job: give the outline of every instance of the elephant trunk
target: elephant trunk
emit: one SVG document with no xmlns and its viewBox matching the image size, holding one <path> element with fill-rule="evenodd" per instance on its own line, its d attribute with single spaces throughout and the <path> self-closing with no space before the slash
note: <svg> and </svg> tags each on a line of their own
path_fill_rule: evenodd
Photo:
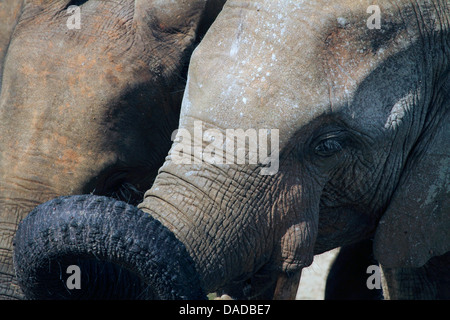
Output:
<svg viewBox="0 0 450 320">
<path fill-rule="evenodd" d="M 30 299 L 118 299 L 201 299 L 206 297 L 205 293 L 221 290 L 228 292 L 230 284 L 237 284 L 235 297 L 244 297 L 240 292 L 241 286 L 257 273 L 258 286 L 252 280 L 252 296 L 267 290 L 269 298 L 273 293 L 273 269 L 279 267 L 277 263 L 269 263 L 279 252 L 273 249 L 274 235 L 272 231 L 270 218 L 264 210 L 257 217 L 241 214 L 258 205 L 252 201 L 261 200 L 250 193 L 258 187 L 253 184 L 237 188 L 229 202 L 223 199 L 231 193 L 220 187 L 221 183 L 228 184 L 225 177 L 213 179 L 196 171 L 175 174 L 173 166 L 165 164 L 152 188 L 147 192 L 145 199 L 138 208 L 112 198 L 91 195 L 59 197 L 37 207 L 20 223 L 14 242 L 14 264 L 18 281 L 26 297 Z M 72 273 L 68 272 L 71 265 L 80 267 L 81 289 L 71 289 Z M 240 181 L 248 180 L 241 172 Z M 264 234 L 264 242 L 259 239 L 258 234 Z"/>
<path fill-rule="evenodd" d="M 18 281 L 26 297 L 30 299 L 201 299 L 206 297 L 200 285 L 193 261 L 182 244 L 166 227 L 146 213 L 129 204 L 109 198 L 90 195 L 61 197 L 40 205 L 27 216 L 19 226 L 14 243 L 14 264 Z M 68 268 L 73 265 L 79 268 Z"/>
<path fill-rule="evenodd" d="M 291 283 L 298 284 L 298 278 L 290 279 L 291 274 L 299 275 L 299 268 L 308 265 L 312 257 L 312 231 L 315 220 L 306 218 L 298 223 L 290 218 L 289 210 L 297 206 L 290 200 L 292 192 L 299 193 L 295 187 L 281 193 L 270 177 L 259 175 L 257 170 L 244 170 L 236 164 L 221 168 L 219 175 L 215 166 L 205 165 L 176 166 L 168 160 L 161 168 L 154 184 L 138 207 L 110 198 L 90 195 L 61 197 L 40 205 L 21 222 L 15 238 L 14 263 L 18 280 L 27 298 L 38 299 L 75 298 L 92 299 L 96 298 L 155 299 L 205 299 L 205 293 L 218 291 L 230 294 L 236 298 L 272 298 L 277 291 L 282 299 L 287 289 L 292 297 Z M 81 273 L 81 289 L 71 289 L 68 271 L 70 265 L 79 266 Z M 266 199 L 280 193 L 290 198 L 273 201 Z M 283 271 L 287 277 L 280 282 L 278 276 Z M 268 188 L 273 192 L 262 192 Z"/>
<path fill-rule="evenodd" d="M 176 237 L 183 243 L 195 263 L 195 267 L 199 274 L 202 288 L 207 292 L 223 292 L 240 299 L 259 297 L 264 291 L 266 299 L 273 296 L 274 271 L 280 269 L 280 250 L 277 246 L 279 240 L 277 231 L 285 232 L 281 225 L 285 222 L 273 211 L 272 203 L 266 198 L 271 195 L 265 191 L 265 187 L 276 192 L 272 187 L 270 178 L 258 174 L 259 170 L 249 166 L 233 165 L 190 164 L 180 166 L 169 160 L 160 168 L 159 173 L 151 189 L 146 192 L 143 202 L 137 207 L 147 212 L 173 232 Z"/>
</svg>

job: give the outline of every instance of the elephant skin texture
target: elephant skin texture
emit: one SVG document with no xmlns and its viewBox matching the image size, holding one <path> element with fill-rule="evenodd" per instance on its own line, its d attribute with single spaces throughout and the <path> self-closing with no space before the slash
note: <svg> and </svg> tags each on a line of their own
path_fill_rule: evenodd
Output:
<svg viewBox="0 0 450 320">
<path fill-rule="evenodd" d="M 373 251 L 384 275 L 383 295 L 388 298 L 429 299 L 449 299 L 448 262 L 450 245 L 449 190 L 450 22 L 450 7 L 447 0 L 314 1 L 266 0 L 245 1 L 229 0 L 192 55 L 180 115 L 179 130 L 170 151 L 153 184 L 138 207 L 171 231 L 192 260 L 197 272 L 199 291 L 225 293 L 236 299 L 292 299 L 302 269 L 310 265 L 315 255 L 339 247 L 352 245 L 373 238 Z M 104 206 L 85 211 L 93 199 L 72 197 L 35 208 L 31 218 L 22 222 L 17 233 L 16 251 L 19 281 L 30 298 L 38 298 L 48 285 L 54 294 L 44 298 L 71 298 L 64 286 L 39 280 L 53 278 L 40 265 L 41 258 L 34 260 L 27 252 L 51 252 L 51 260 L 76 263 L 80 255 L 92 260 L 102 247 L 129 233 L 126 224 L 115 223 L 104 239 L 93 242 L 91 237 L 74 237 L 90 229 L 89 214 L 94 221 Z M 165 298 L 167 290 L 145 272 L 140 256 L 159 234 L 153 232 L 138 238 L 133 253 L 117 264 L 135 272 L 153 291 L 156 297 Z M 247 163 L 221 161 L 221 157 L 233 158 L 224 139 L 231 131 L 247 133 L 247 143 L 234 143 L 236 156 L 244 150 Z M 268 165 L 267 159 L 249 160 L 272 149 L 261 140 L 275 136 L 277 145 L 276 172 L 260 174 Z M 64 214 L 74 200 L 83 202 L 69 224 Z M 100 255 L 105 263 L 118 262 L 114 253 Z M 267 130 L 267 137 L 259 136 L 256 150 L 253 143 L 258 130 Z M 169 282 L 175 291 L 186 279 Z M 154 257 L 147 264 L 156 265 L 161 261 Z M 52 226 L 39 221 L 55 222 L 55 233 Z M 187 158 L 180 156 L 182 150 L 190 154 Z M 168 266 L 176 263 L 168 256 Z M 32 241 L 32 234 L 43 237 Z"/>
<path fill-rule="evenodd" d="M 0 1 L 0 69 L 1 73 L 0 120 L 0 249 L 0 299 L 21 299 L 22 294 L 14 276 L 13 261 L 13 238 L 19 222 L 36 206 L 58 196 L 80 194 L 106 195 L 135 205 L 142 201 L 143 194 L 151 185 L 171 145 L 171 134 L 177 127 L 189 60 L 193 50 L 220 10 L 223 1 L 212 0 L 176 1 L 67 1 Z"/>
</svg>

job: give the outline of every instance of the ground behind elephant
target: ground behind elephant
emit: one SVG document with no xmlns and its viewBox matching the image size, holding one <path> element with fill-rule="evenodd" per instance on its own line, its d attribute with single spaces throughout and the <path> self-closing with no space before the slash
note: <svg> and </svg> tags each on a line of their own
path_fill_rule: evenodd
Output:
<svg viewBox="0 0 450 320">
<path fill-rule="evenodd" d="M 313 264 L 307 268 L 302 271 L 302 275 L 299 287 L 296 298 L 298 300 L 323 300 L 324 298 L 325 285 L 328 272 L 334 259 L 338 253 L 340 249 L 335 249 L 324 253 L 320 255 L 315 256 Z"/>
</svg>

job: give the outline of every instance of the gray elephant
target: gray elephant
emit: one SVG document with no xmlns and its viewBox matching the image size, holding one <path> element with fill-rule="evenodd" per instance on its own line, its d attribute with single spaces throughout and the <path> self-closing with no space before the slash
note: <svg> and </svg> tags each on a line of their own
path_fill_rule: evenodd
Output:
<svg viewBox="0 0 450 320">
<path fill-rule="evenodd" d="M 324 300 L 379 300 L 383 299 L 381 278 L 379 266 L 373 255 L 373 242 L 370 238 L 360 242 L 348 245 L 340 248 L 338 253 L 331 264 L 327 275 L 324 296 Z"/>
<path fill-rule="evenodd" d="M 172 132 L 177 126 L 189 59 L 194 48 L 220 10 L 224 1 L 211 0 L 187 1 L 67 1 L 0 1 L 0 55 L 2 78 L 0 105 L 0 222 L 0 299 L 13 299 L 23 297 L 14 277 L 13 260 L 13 238 L 19 222 L 37 205 L 61 195 L 90 193 L 110 196 L 135 204 L 141 202 L 144 193 L 151 185 L 170 147 Z"/>
<path fill-rule="evenodd" d="M 58 198 L 36 208 L 21 224 L 16 236 L 15 265 L 20 284 L 28 298 L 76 298 L 105 297 L 179 299 L 204 298 L 207 292 L 222 291 L 236 298 L 266 298 L 285 299 L 294 297 L 302 268 L 310 265 L 315 254 L 374 237 L 374 253 L 385 274 L 384 296 L 388 298 L 449 298 L 449 182 L 450 8 L 447 0 L 335 1 L 229 0 L 192 56 L 181 112 L 179 128 L 170 152 L 139 208 L 113 199 L 88 195 Z M 67 265 L 79 265 L 83 279 L 80 290 L 68 290 L 64 280 Z"/>
</svg>

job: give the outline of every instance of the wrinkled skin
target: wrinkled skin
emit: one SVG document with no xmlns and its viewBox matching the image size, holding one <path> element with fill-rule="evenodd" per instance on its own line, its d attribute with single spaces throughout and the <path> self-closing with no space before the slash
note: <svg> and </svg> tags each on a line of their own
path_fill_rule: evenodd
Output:
<svg viewBox="0 0 450 320">
<path fill-rule="evenodd" d="M 135 204 L 142 200 L 143 192 L 150 187 L 170 146 L 170 135 L 177 126 L 188 61 L 194 47 L 220 9 L 221 1 L 87 1 L 8 1 L 0 2 L 1 29 L 0 38 L 2 82 L 0 102 L 0 241 L 0 299 L 19 299 L 22 295 L 14 277 L 12 257 L 12 242 L 18 223 L 37 205 L 60 195 L 87 193 L 111 196 Z M 71 5 L 79 5 L 81 9 L 81 29 L 68 30 L 67 22 L 71 15 L 66 10 Z"/>
<path fill-rule="evenodd" d="M 195 264 L 204 292 L 222 290 L 237 298 L 292 298 L 302 268 L 311 264 L 314 254 L 374 237 L 374 256 L 387 273 L 383 296 L 398 298 L 449 298 L 447 274 L 450 244 L 448 194 L 449 132 L 450 70 L 449 31 L 450 9 L 447 1 L 297 1 L 279 0 L 239 1 L 229 0 L 192 57 L 180 118 L 180 128 L 194 131 L 194 121 L 202 121 L 205 129 L 279 129 L 280 168 L 275 175 L 260 175 L 261 165 L 176 164 L 170 156 L 161 168 L 154 184 L 139 207 L 168 228 L 184 246 Z M 38 249 L 47 252 L 46 242 L 30 247 L 29 237 L 34 234 L 46 234 L 38 223 L 52 212 L 63 212 L 76 207 L 70 203 L 80 198 L 61 200 L 36 209 L 18 230 L 17 267 L 22 283 L 32 297 L 34 288 L 25 281 L 43 275 L 29 267 L 26 253 Z M 381 29 L 369 29 L 367 7 L 374 4 L 379 5 L 382 13 Z M 79 218 L 75 209 L 70 218 L 78 221 L 75 227 L 58 227 L 57 233 L 80 232 L 89 227 L 83 214 Z M 89 210 L 94 218 L 104 213 L 105 205 Z M 424 296 L 415 295 L 419 288 L 426 288 Z M 150 285 L 153 280 L 142 274 L 142 278 Z M 173 148 L 187 142 L 182 140 L 174 143 Z M 110 239 L 98 245 L 111 246 Z M 144 267 L 137 263 L 134 270 L 140 270 Z M 59 248 L 65 258 L 71 255 Z M 87 236 L 83 245 L 93 241 Z M 117 230 L 128 230 L 119 224 Z M 148 235 L 150 241 L 157 233 Z"/>
<path fill-rule="evenodd" d="M 4 61 L 8 47 L 10 42 L 11 36 L 16 24 L 21 11 L 22 6 L 23 2 L 21 1 L 9 0 L 7 1 L 2 1 L 0 4 L 0 74 L 2 74 L 3 67 Z M 2 77 L 0 77 L 0 88 L 1 90 Z"/>
</svg>

